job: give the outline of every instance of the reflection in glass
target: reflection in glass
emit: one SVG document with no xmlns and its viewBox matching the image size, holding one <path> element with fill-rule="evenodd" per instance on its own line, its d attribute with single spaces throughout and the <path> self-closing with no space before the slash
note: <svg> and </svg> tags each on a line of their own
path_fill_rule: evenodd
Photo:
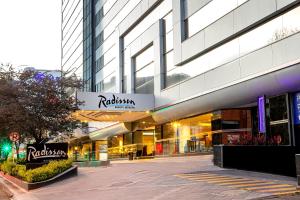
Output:
<svg viewBox="0 0 300 200">
<path fill-rule="evenodd" d="M 103 80 L 102 85 L 103 83 L 103 90 L 101 91 L 106 92 L 108 92 L 106 91 L 113 89 L 111 88 L 115 88 L 116 84 L 116 77 L 114 72 L 113 74 L 112 74 Z"/>
<path fill-rule="evenodd" d="M 154 79 L 154 63 L 151 63 L 151 64 L 145 67 L 137 72 L 136 71 L 135 78 L 135 86 L 136 88 L 149 81 Z"/>
<path fill-rule="evenodd" d="M 152 62 L 153 62 L 154 58 L 154 49 L 152 45 L 151 47 L 147 48 L 147 49 L 137 56 L 136 55 L 135 64 L 136 71 L 138 71 L 138 70 Z"/>
<path fill-rule="evenodd" d="M 154 92 L 154 79 L 151 79 L 151 80 L 140 86 L 135 88 L 135 93 L 144 94 L 153 94 Z"/>
<path fill-rule="evenodd" d="M 169 71 L 173 69 L 174 67 L 175 69 L 174 60 L 174 54 L 173 50 L 165 54 L 165 59 L 166 71 Z"/>
<path fill-rule="evenodd" d="M 167 52 L 173 49 L 173 31 L 171 31 L 165 35 L 165 52 Z"/>
<path fill-rule="evenodd" d="M 181 71 L 181 68 L 177 67 L 179 68 L 174 68 L 174 69 L 167 72 L 166 75 L 165 86 L 168 87 L 184 80 L 189 78 L 189 76 L 185 74 Z"/>
<path fill-rule="evenodd" d="M 114 60 L 112 61 L 102 68 L 96 75 L 96 82 L 100 82 L 101 81 L 116 70 L 115 65 L 116 67 L 116 60 Z"/>
<path fill-rule="evenodd" d="M 153 46 L 150 46 L 141 53 L 135 57 L 135 81 L 134 86 L 136 94 L 137 93 L 150 93 L 150 94 L 154 92 L 154 61 L 153 63 L 154 57 L 154 50 Z"/>
<path fill-rule="evenodd" d="M 131 61 L 130 52 L 130 48 L 126 48 L 123 52 L 123 60 L 122 77 L 122 91 L 123 93 L 127 93 L 128 92 L 127 89 L 127 84 L 129 83 L 127 83 L 129 79 L 128 78 L 130 73 L 131 67 Z"/>
</svg>

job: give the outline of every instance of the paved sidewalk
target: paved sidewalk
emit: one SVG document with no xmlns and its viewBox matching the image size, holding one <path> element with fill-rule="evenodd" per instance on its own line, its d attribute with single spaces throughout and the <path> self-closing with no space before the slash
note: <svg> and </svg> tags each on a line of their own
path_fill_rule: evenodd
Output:
<svg viewBox="0 0 300 200">
<path fill-rule="evenodd" d="M 228 169 L 224 169 L 214 166 L 211 161 L 213 156 L 207 155 L 200 156 L 161 158 L 149 160 L 125 161 L 113 161 L 111 167 L 85 168 L 79 168 L 79 173 L 78 177 L 70 178 L 55 184 L 28 192 L 17 190 L 15 200 L 51 200 L 55 199 L 64 200 L 80 200 L 84 199 L 103 200 L 120 200 L 118 199 L 127 200 L 163 200 L 167 199 L 212 200 L 235 200 L 256 199 L 273 195 L 273 193 L 261 191 L 252 190 L 246 187 L 242 188 L 231 184 L 250 184 L 262 182 L 267 183 L 265 188 L 259 188 L 262 190 L 272 190 L 277 187 L 287 188 L 288 191 L 295 186 L 296 182 L 295 178 L 252 172 Z M 189 174 L 195 175 L 194 179 L 179 177 Z"/>
<path fill-rule="evenodd" d="M 7 193 L 6 194 L 7 190 L 6 192 L 7 188 L 0 182 L 0 200 L 9 200 L 10 199 Z"/>
</svg>

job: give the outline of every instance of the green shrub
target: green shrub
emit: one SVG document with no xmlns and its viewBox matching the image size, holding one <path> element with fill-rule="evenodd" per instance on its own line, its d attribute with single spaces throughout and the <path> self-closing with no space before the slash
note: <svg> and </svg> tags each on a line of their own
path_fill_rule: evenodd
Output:
<svg viewBox="0 0 300 200">
<path fill-rule="evenodd" d="M 70 158 L 69 160 L 53 161 L 51 161 L 47 164 L 35 169 L 27 170 L 26 172 L 26 166 L 17 164 L 7 161 L 6 160 L 3 164 L 2 163 L 0 168 L 3 172 L 13 176 L 15 176 L 25 181 L 30 182 L 38 182 L 46 180 L 51 178 L 59 174 L 68 169 L 72 166 L 72 161 Z"/>
<path fill-rule="evenodd" d="M 15 162 L 20 165 L 25 165 L 26 163 L 26 159 L 24 158 L 20 158 Z"/>
<path fill-rule="evenodd" d="M 1 171 L 3 171 L 3 172 L 8 174 L 11 175 L 13 174 L 13 170 L 16 166 L 16 164 L 12 162 L 6 161 L 2 163 L 1 166 Z"/>
<path fill-rule="evenodd" d="M 25 174 L 26 170 L 26 166 L 24 165 L 18 165 L 18 164 L 12 169 L 12 173 L 11 175 L 15 176 L 22 179 L 22 178 Z"/>
<path fill-rule="evenodd" d="M 46 180 L 51 178 L 59 174 L 68 169 L 72 166 L 72 160 L 70 159 L 71 160 L 53 161 L 49 162 L 49 164 L 43 166 L 38 168 L 26 171 L 26 173 L 22 176 L 23 180 L 24 180 L 28 182 L 37 182 Z"/>
</svg>

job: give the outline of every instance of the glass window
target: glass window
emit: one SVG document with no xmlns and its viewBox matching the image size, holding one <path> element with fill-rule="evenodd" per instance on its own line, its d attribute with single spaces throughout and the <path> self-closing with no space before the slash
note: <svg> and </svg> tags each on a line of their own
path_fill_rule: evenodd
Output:
<svg viewBox="0 0 300 200">
<path fill-rule="evenodd" d="M 115 62 L 116 64 L 115 60 L 112 60 L 112 61 L 102 68 L 96 75 L 96 82 L 100 82 L 101 81 L 114 72 L 115 72 L 116 68 L 115 67 Z"/>
<path fill-rule="evenodd" d="M 212 114 L 206 114 L 198 116 L 180 120 L 162 125 L 162 128 L 156 128 L 156 131 L 160 131 L 160 133 L 156 133 L 156 150 L 157 150 L 156 154 L 173 155 L 171 154 L 196 152 L 207 151 L 212 150 L 212 141 L 211 122 L 211 118 Z"/>
<path fill-rule="evenodd" d="M 165 86 L 168 87 L 173 85 L 190 77 L 188 77 L 188 76 L 180 71 L 180 68 L 174 68 L 174 69 L 169 71 L 166 73 Z"/>
<path fill-rule="evenodd" d="M 173 49 L 173 31 L 171 31 L 165 35 L 165 52 L 167 52 Z"/>
<path fill-rule="evenodd" d="M 136 71 L 138 71 L 138 70 L 152 62 L 153 62 L 154 58 L 154 49 L 152 45 L 151 47 L 147 48 L 147 49 L 137 56 L 136 55 L 135 64 Z"/>
<path fill-rule="evenodd" d="M 154 92 L 154 81 L 153 79 L 140 86 L 135 88 L 135 93 L 144 94 L 153 94 Z"/>
<path fill-rule="evenodd" d="M 166 54 L 165 55 L 165 59 L 166 71 L 169 71 L 175 68 L 174 63 L 174 54 L 173 50 L 171 51 Z"/>
<path fill-rule="evenodd" d="M 116 85 L 116 77 L 114 72 L 113 74 L 112 74 L 104 79 L 102 82 L 103 92 L 107 92 L 108 90 L 112 90 L 112 87 L 113 89 Z"/>
<path fill-rule="evenodd" d="M 154 79 L 154 63 L 152 63 L 140 70 L 135 73 L 135 86 L 136 88 L 144 84 L 145 83 Z"/>
<path fill-rule="evenodd" d="M 122 91 L 123 93 L 127 93 L 127 85 L 128 77 L 131 71 L 131 61 L 130 52 L 130 48 L 128 48 L 124 50 L 123 53 L 124 56 L 123 61 L 122 78 Z"/>
<path fill-rule="evenodd" d="M 134 87 L 136 93 L 152 93 L 153 95 L 154 89 L 154 61 L 153 63 L 154 57 L 154 51 L 153 46 L 150 46 L 141 53 L 135 57 L 135 76 L 135 83 Z"/>
<path fill-rule="evenodd" d="M 270 121 L 275 121 L 288 119 L 287 106 L 286 97 L 285 95 L 281 95 L 281 96 L 274 97 L 269 99 L 270 115 Z"/>
<path fill-rule="evenodd" d="M 282 96 L 278 96 L 270 98 L 269 99 L 269 109 L 270 127 L 269 131 L 267 135 L 267 144 L 270 145 L 288 145 L 290 144 L 289 135 L 290 137 L 289 130 L 288 110 L 287 103 L 287 96 L 285 95 L 280 95 Z"/>
</svg>

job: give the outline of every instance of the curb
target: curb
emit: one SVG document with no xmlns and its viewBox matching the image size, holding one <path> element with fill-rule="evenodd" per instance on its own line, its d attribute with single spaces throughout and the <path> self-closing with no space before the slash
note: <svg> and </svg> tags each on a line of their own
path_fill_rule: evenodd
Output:
<svg viewBox="0 0 300 200">
<path fill-rule="evenodd" d="M 253 199 L 254 200 L 264 200 L 278 198 L 283 197 L 287 197 L 291 196 L 290 197 L 294 196 L 298 196 L 299 194 L 299 200 L 300 198 L 300 190 L 299 190 L 294 193 L 288 194 L 274 195 L 267 196 L 263 197 L 261 197 Z"/>
<path fill-rule="evenodd" d="M 14 194 L 9 187 L 5 185 L 1 180 L 0 182 L 0 190 L 6 194 L 9 199 L 12 199 L 14 196 Z M 3 180 L 7 180 L 5 179 L 3 178 Z"/>
<path fill-rule="evenodd" d="M 1 190 L 6 194 L 9 199 L 11 199 L 15 196 L 14 195 L 11 191 L 4 183 L 0 182 L 0 190 Z"/>
</svg>

